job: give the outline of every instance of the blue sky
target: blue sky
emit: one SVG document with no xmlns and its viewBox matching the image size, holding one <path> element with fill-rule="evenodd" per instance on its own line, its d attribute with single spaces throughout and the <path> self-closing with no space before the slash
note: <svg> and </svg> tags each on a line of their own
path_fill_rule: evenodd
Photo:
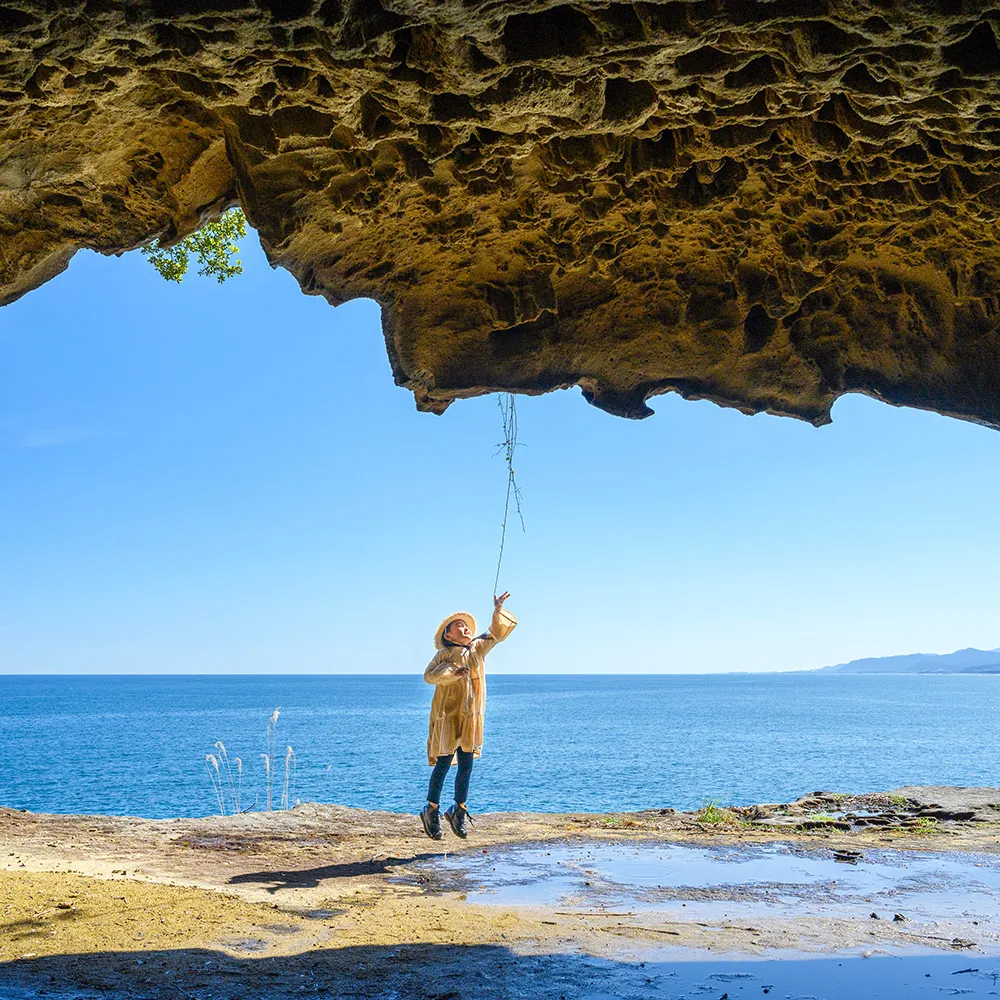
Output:
<svg viewBox="0 0 1000 1000">
<path fill-rule="evenodd" d="M 0 672 L 410 672 L 424 669 L 434 624 L 453 609 L 489 613 L 506 471 L 494 453 L 502 431 L 495 397 L 457 403 L 442 417 L 416 413 L 411 395 L 393 385 L 374 302 L 357 300 L 333 310 L 322 298 L 303 296 L 288 273 L 270 270 L 251 233 L 243 249 L 244 275 L 223 285 L 192 275 L 181 286 L 165 283 L 137 253 L 116 259 L 80 252 L 64 274 L 0 312 Z M 516 465 L 528 533 L 511 533 L 501 580 L 523 625 L 491 659 L 494 672 L 699 672 L 812 668 L 857 657 L 999 646 L 1000 434 L 978 426 L 851 396 L 839 401 L 826 428 L 663 396 L 651 402 L 657 414 L 643 422 L 620 421 L 586 405 L 576 389 L 518 401 L 522 442 Z"/>
</svg>

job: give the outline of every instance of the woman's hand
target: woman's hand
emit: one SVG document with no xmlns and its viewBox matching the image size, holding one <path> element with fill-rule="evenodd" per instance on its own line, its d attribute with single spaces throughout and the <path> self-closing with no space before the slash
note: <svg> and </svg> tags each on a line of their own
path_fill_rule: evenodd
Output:
<svg viewBox="0 0 1000 1000">
<path fill-rule="evenodd" d="M 504 603 L 510 596 L 510 592 L 505 592 L 500 596 L 498 597 L 494 594 L 494 606 L 497 611 L 501 610 Z"/>
<path fill-rule="evenodd" d="M 468 665 L 463 664 L 453 666 L 451 672 L 456 676 L 465 676 L 469 674 L 469 669 Z"/>
</svg>

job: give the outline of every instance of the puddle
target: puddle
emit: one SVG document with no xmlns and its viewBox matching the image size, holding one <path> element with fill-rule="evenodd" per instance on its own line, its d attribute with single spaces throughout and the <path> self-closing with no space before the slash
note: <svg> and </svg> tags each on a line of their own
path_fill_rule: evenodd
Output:
<svg viewBox="0 0 1000 1000">
<path fill-rule="evenodd" d="M 267 951 L 268 943 L 262 939 L 256 938 L 223 938 L 218 943 L 223 947 L 232 951 L 248 953 Z"/>
<path fill-rule="evenodd" d="M 299 911 L 299 915 L 306 919 L 315 920 L 323 920 L 332 918 L 347 913 L 346 909 L 340 908 L 338 909 L 314 909 L 303 911 Z"/>
<path fill-rule="evenodd" d="M 993 924 L 1000 905 L 1000 856 L 865 849 L 846 863 L 831 850 L 805 850 L 791 843 L 710 848 L 670 844 L 619 845 L 603 843 L 583 843 L 571 846 L 519 846 L 476 855 L 452 855 L 412 867 L 422 874 L 431 869 L 440 888 L 465 892 L 471 902 L 558 907 L 570 910 L 596 906 L 674 912 L 689 918 L 752 915 L 794 916 L 814 914 L 869 918 L 870 912 L 889 922 L 898 913 L 911 920 L 965 920 Z"/>
</svg>

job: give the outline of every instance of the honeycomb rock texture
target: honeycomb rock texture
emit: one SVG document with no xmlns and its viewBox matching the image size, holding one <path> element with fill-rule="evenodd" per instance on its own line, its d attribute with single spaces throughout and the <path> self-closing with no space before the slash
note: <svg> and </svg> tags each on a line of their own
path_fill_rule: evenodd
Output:
<svg viewBox="0 0 1000 1000">
<path fill-rule="evenodd" d="M 60 0 L 0 0 L 0 301 L 10 301 L 59 272 L 79 247 L 117 254 L 153 239 L 177 240 L 231 204 L 241 203 L 272 263 L 289 269 L 304 290 L 336 303 L 363 295 L 378 300 L 396 381 L 414 391 L 419 408 L 441 413 L 453 399 L 499 390 L 534 393 L 578 384 L 589 401 L 616 415 L 645 417 L 649 398 L 665 391 L 824 423 L 837 396 L 852 391 L 1000 426 L 1000 9 L 970 0 L 732 0 L 617 3 L 592 0 Z"/>
</svg>

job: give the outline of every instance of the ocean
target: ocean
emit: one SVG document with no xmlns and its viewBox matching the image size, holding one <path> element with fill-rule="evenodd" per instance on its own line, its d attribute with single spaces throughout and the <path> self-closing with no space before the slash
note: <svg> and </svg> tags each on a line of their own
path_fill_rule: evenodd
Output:
<svg viewBox="0 0 1000 1000">
<path fill-rule="evenodd" d="M 606 812 L 661 807 L 696 808 L 709 801 L 737 804 L 784 801 L 818 789 L 853 792 L 889 789 L 908 784 L 1000 785 L 1000 675 L 864 676 L 795 673 L 727 675 L 490 675 L 484 753 L 474 771 L 469 810 L 589 811 Z M 222 740 L 230 758 L 243 759 L 241 807 L 266 807 L 267 719 L 280 708 L 273 738 L 272 802 L 278 806 L 284 789 L 286 747 L 293 747 L 295 767 L 288 766 L 288 800 L 328 802 L 370 809 L 415 812 L 423 803 L 429 771 L 424 753 L 431 688 L 417 676 L 6 676 L 0 676 L 0 805 L 34 811 L 163 817 L 210 815 L 220 810 L 205 760 Z M 231 808 L 227 779 L 225 808 Z"/>
</svg>

